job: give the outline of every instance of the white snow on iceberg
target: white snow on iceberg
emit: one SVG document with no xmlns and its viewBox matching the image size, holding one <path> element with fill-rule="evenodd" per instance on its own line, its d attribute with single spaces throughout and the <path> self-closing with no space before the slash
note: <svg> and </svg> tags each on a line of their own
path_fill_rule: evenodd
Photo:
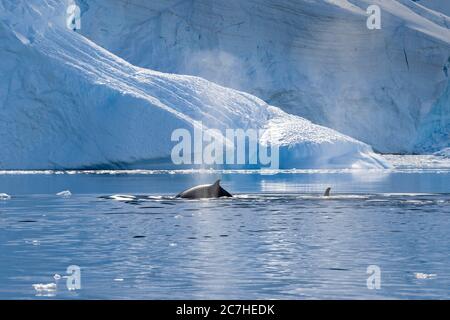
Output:
<svg viewBox="0 0 450 320">
<path fill-rule="evenodd" d="M 450 0 L 254 0 L 250 1 L 234 0 L 187 1 L 169 0 L 140 0 L 118 1 L 91 0 L 79 1 L 84 21 L 89 21 L 80 32 L 112 52 L 136 65 L 156 70 L 200 76 L 217 83 L 256 95 L 270 104 L 280 107 L 287 112 L 301 116 L 370 144 L 378 151 L 392 153 L 435 151 L 436 141 L 421 139 L 421 124 L 444 91 L 450 72 Z M 381 6 L 381 30 L 369 30 L 366 26 L 367 8 L 373 4 Z M 436 131 L 446 132 L 445 122 L 434 121 Z"/>
<path fill-rule="evenodd" d="M 265 142 L 280 144 L 280 168 L 307 168 L 314 167 L 353 168 L 379 168 L 388 166 L 387 162 L 373 152 L 370 146 L 330 129 L 316 125 L 300 117 L 290 115 L 251 95 L 223 87 L 197 77 L 167 74 L 136 67 L 112 54 L 81 35 L 65 28 L 65 1 L 15 1 L 13 5 L 8 1 L 0 0 L 0 71 L 2 75 L 0 86 L 0 136 L 0 169 L 126 168 L 136 166 L 167 166 L 174 142 L 170 140 L 172 131 L 178 128 L 194 129 L 200 121 L 207 127 L 222 130 L 229 128 L 254 129 L 266 129 Z"/>
</svg>

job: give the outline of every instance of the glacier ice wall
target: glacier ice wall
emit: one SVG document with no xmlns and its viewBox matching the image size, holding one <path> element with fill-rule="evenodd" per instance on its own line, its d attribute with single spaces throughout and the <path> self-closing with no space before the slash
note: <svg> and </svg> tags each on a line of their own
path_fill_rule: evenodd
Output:
<svg viewBox="0 0 450 320">
<path fill-rule="evenodd" d="M 445 91 L 432 107 L 430 112 L 426 115 L 422 121 L 415 147 L 416 150 L 425 153 L 431 153 L 439 149 L 450 148 L 450 79 L 448 80 Z"/>
<path fill-rule="evenodd" d="M 254 94 L 269 103 L 281 107 L 287 112 L 299 115 L 312 121 L 335 129 L 372 145 L 381 152 L 415 152 L 420 140 L 426 143 L 420 133 L 425 131 L 419 127 L 445 90 L 447 78 L 444 67 L 450 55 L 450 1 L 446 0 L 310 0 L 233 0 L 225 1 L 197 0 L 189 1 L 167 0 L 112 0 L 77 0 L 83 11 L 83 34 L 114 53 L 137 65 L 161 71 L 197 75 L 220 84 Z M 366 26 L 366 9 L 371 4 L 378 4 L 382 9 L 382 30 L 368 30 Z"/>
<path fill-rule="evenodd" d="M 170 153 L 174 144 L 171 140 L 171 132 L 179 127 L 193 131 L 201 122 L 207 127 L 222 130 L 227 128 L 262 129 L 266 133 L 259 143 L 272 143 L 280 146 L 282 168 L 326 167 L 353 168 L 380 168 L 388 166 L 384 159 L 373 153 L 370 146 L 330 129 L 316 125 L 307 120 L 284 112 L 249 94 L 223 87 L 198 77 L 163 73 L 137 67 L 116 56 L 80 34 L 66 28 L 65 14 L 68 2 L 59 0 L 0 0 L 0 137 L 0 169 L 45 169 L 122 168 L 150 166 L 164 168 L 170 164 Z"/>
</svg>

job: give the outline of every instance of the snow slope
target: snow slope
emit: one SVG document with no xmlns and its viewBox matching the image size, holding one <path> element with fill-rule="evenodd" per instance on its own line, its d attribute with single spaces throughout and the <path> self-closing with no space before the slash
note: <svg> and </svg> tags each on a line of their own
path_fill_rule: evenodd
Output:
<svg viewBox="0 0 450 320">
<path fill-rule="evenodd" d="M 335 129 L 372 145 L 381 152 L 424 152 L 447 146 L 444 140 L 442 147 L 433 140 L 428 141 L 428 115 L 444 94 L 449 74 L 445 70 L 450 54 L 450 0 L 440 0 L 287 0 L 194 0 L 190 1 L 168 0 L 79 0 L 84 24 L 82 33 L 97 43 L 134 64 L 160 71 L 196 75 L 226 86 L 249 92 L 288 112 L 302 116 L 312 121 Z M 368 30 L 366 26 L 366 8 L 373 3 L 382 7 L 382 30 Z M 445 131 L 447 122 L 434 130 Z"/>
<path fill-rule="evenodd" d="M 136 166 L 154 166 L 164 168 L 170 164 L 170 152 L 175 143 L 170 140 L 172 131 L 178 128 L 186 128 L 192 131 L 201 120 L 205 127 L 223 130 L 227 128 L 265 129 L 264 135 L 260 140 L 261 144 L 273 143 L 280 146 L 281 167 L 330 167 L 377 168 L 389 166 L 382 158 L 373 153 L 371 147 L 333 130 L 319 126 L 297 116 L 292 116 L 248 94 L 223 87 L 197 77 L 166 74 L 134 66 L 112 54 L 81 35 L 65 28 L 66 1 L 54 0 L 0 0 L 0 137 L 0 169 L 126 168 Z"/>
</svg>

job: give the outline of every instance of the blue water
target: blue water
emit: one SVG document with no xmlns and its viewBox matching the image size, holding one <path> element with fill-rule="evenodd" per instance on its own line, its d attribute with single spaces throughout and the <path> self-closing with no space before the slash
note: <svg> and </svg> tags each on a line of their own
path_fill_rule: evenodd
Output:
<svg viewBox="0 0 450 320">
<path fill-rule="evenodd" d="M 269 175 L 214 172 L 209 174 L 168 174 L 0 174 L 0 192 L 12 195 L 10 200 L 0 200 L 0 298 L 39 299 L 105 298 L 110 299 L 252 299 L 433 298 L 450 298 L 450 171 L 427 171 L 403 172 L 381 171 L 350 172 L 342 171 L 313 171 Z M 221 177 L 223 187 L 237 196 L 231 199 L 199 200 L 190 201 L 172 198 L 177 192 L 196 184 L 213 181 Z M 68 291 L 64 277 L 56 282 L 53 278 L 54 273 L 65 277 L 69 264 L 81 267 L 81 289 Z M 367 289 L 368 265 L 377 265 L 381 271 L 380 289 Z M 56 283 L 57 290 L 36 291 L 32 284 Z M 56 192 L 69 189 L 72 193 L 70 198 L 57 197 Z M 332 186 L 332 196 L 327 199 L 320 195 L 327 186 Z"/>
</svg>

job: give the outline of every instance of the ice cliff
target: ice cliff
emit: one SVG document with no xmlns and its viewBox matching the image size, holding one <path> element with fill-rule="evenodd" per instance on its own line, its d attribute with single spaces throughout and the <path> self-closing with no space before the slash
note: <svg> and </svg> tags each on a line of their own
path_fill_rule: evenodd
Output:
<svg viewBox="0 0 450 320">
<path fill-rule="evenodd" d="M 448 118 L 436 118 L 443 104 L 450 104 L 443 97 L 449 77 L 450 37 L 450 1 L 446 0 L 243 0 L 194 0 L 190 1 L 168 0 L 111 0 L 79 0 L 83 18 L 86 24 L 81 32 L 92 40 L 135 65 L 160 71 L 196 75 L 223 85 L 251 93 L 287 112 L 304 117 L 314 122 L 334 129 L 370 144 L 380 152 L 430 152 L 449 145 L 449 140 L 435 140 L 429 131 L 448 132 Z M 366 27 L 367 9 L 372 3 L 381 6 L 381 30 L 370 30 Z M 429 128 L 432 121 L 437 127 Z"/>
<path fill-rule="evenodd" d="M 224 87 L 198 77 L 165 73 L 137 67 L 108 51 L 81 34 L 66 28 L 66 1 L 48 0 L 0 0 L 0 169 L 120 168 L 154 166 L 164 167 L 168 165 L 172 146 L 171 132 L 179 127 L 191 130 L 201 121 L 205 127 L 222 130 L 227 128 L 262 129 L 267 133 L 263 142 L 279 145 L 281 155 L 280 164 L 282 168 L 328 167 L 351 168 L 379 168 L 387 166 L 386 162 L 367 145 L 331 129 L 316 125 L 298 116 L 290 115 L 249 94 Z M 156 52 L 124 40 L 124 45 L 155 57 L 166 54 L 163 50 Z M 201 63 L 201 57 L 195 54 L 188 58 L 193 63 Z M 114 33 L 117 29 L 98 26 L 99 31 Z M 103 14 L 115 19 L 114 7 Z M 127 19 L 116 20 L 127 30 Z M 89 18 L 84 16 L 83 27 L 90 26 Z M 116 5 L 124 1 L 105 1 L 104 4 Z M 146 39 L 150 33 L 142 32 L 142 39 Z"/>
</svg>

